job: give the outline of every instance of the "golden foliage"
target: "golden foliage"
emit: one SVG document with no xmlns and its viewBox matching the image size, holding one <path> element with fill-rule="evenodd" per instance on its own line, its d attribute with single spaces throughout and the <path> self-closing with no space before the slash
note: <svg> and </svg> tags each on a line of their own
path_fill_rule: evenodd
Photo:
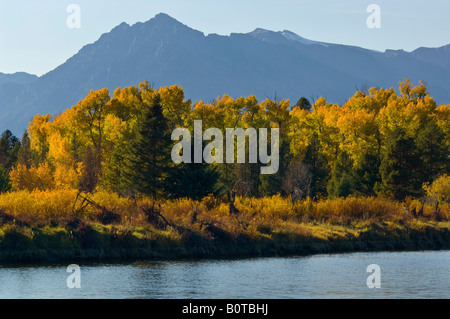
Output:
<svg viewBox="0 0 450 319">
<path fill-rule="evenodd" d="M 427 183 L 423 185 L 424 189 L 427 193 L 427 195 L 433 198 L 440 203 L 450 203 L 450 176 L 446 174 L 444 174 L 438 178 L 432 183 L 431 184 Z"/>
<path fill-rule="evenodd" d="M 48 164 L 43 164 L 37 167 L 32 165 L 28 170 L 24 164 L 19 164 L 14 168 L 12 169 L 9 176 L 13 190 L 26 190 L 31 191 L 36 189 L 43 190 L 52 189 L 54 185 L 53 175 L 50 168 Z"/>
</svg>

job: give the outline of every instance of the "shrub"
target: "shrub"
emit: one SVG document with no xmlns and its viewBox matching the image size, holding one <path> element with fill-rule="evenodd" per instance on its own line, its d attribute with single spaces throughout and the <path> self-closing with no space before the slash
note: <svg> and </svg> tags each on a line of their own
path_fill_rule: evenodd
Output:
<svg viewBox="0 0 450 319">
<path fill-rule="evenodd" d="M 423 187 L 427 194 L 427 195 L 431 197 L 441 204 L 446 203 L 450 203 L 450 175 L 444 174 L 435 180 L 431 185 L 429 183 L 425 183 Z"/>
</svg>

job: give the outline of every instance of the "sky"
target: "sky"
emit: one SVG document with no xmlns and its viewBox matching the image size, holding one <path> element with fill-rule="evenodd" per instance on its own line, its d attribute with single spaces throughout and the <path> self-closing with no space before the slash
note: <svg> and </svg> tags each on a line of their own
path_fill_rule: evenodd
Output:
<svg viewBox="0 0 450 319">
<path fill-rule="evenodd" d="M 215 33 L 222 35 L 251 32 L 258 27 L 275 31 L 289 30 L 305 38 L 325 42 L 353 45 L 375 50 L 400 49 L 411 51 L 419 47 L 439 47 L 450 43 L 450 0 L 431 0 L 427 1 L 413 0 L 280 0 L 84 0 L 0 0 L 0 73 L 28 72 L 39 76 L 52 70 L 78 52 L 84 45 L 95 42 L 100 36 L 123 22 L 130 24 L 147 21 L 160 12 L 166 13 L 183 23 L 206 34 Z M 380 28 L 369 28 L 366 21 L 373 12 L 367 12 L 367 8 L 371 3 L 380 7 Z M 76 4 L 80 9 L 80 28 L 69 28 L 66 21 L 73 12 L 66 12 L 70 4 Z"/>
</svg>

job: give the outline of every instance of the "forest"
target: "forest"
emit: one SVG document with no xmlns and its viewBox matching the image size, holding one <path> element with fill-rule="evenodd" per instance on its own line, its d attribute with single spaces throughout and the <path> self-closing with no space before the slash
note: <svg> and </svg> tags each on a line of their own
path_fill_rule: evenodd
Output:
<svg viewBox="0 0 450 319">
<path fill-rule="evenodd" d="M 322 97 L 312 101 L 302 96 L 294 105 L 288 100 L 266 99 L 260 102 L 253 96 L 234 99 L 226 95 L 209 102 L 186 100 L 182 88 L 178 86 L 153 88 L 146 82 L 124 88 L 117 88 L 111 96 L 107 89 L 93 90 L 74 106 L 57 115 L 36 115 L 20 139 L 6 129 L 0 137 L 0 221 L 24 225 L 65 225 L 74 221 L 99 221 L 104 225 L 145 225 L 149 222 L 158 229 L 169 229 L 171 239 L 180 237 L 179 225 L 203 232 L 206 228 L 212 236 L 248 234 L 251 238 L 270 237 L 282 233 L 289 237 L 307 234 L 327 238 L 342 232 L 332 227 L 354 221 L 398 222 L 407 218 L 424 218 L 441 222 L 450 221 L 450 105 L 437 105 L 422 82 L 415 87 L 407 78 L 399 83 L 398 94 L 394 89 L 372 88 L 368 90 L 359 90 L 342 105 L 332 104 Z M 171 133 L 177 128 L 188 128 L 193 136 L 193 122 L 202 119 L 203 128 L 257 128 L 279 128 L 279 168 L 276 174 L 268 175 L 260 174 L 260 163 L 174 163 L 171 159 L 172 146 L 177 142 L 171 139 Z M 315 221 L 326 222 L 328 235 L 311 230 Z M 9 227 L 0 232 L 0 239 L 13 230 Z M 23 236 L 33 237 L 21 231 Z"/>
<path fill-rule="evenodd" d="M 399 97 L 393 89 L 372 88 L 366 92 L 358 91 L 342 106 L 329 103 L 322 97 L 312 103 L 303 96 L 294 106 L 287 100 L 278 101 L 268 99 L 258 102 L 254 96 L 233 99 L 225 95 L 207 104 L 201 101 L 194 104 L 189 100 L 185 100 L 183 89 L 177 86 L 154 89 L 145 82 L 136 87 L 118 88 L 111 97 L 107 89 L 92 91 L 76 105 L 53 118 L 50 114 L 36 115 L 20 140 L 7 130 L 0 136 L 0 191 L 78 189 L 87 192 L 102 190 L 116 193 L 122 196 L 150 195 L 156 198 L 183 198 L 200 199 L 211 194 L 219 196 L 231 191 L 242 197 L 291 196 L 293 200 L 345 197 L 350 195 L 365 196 L 380 196 L 400 200 L 410 197 L 419 198 L 426 195 L 430 184 L 440 178 L 446 179 L 450 171 L 450 105 L 438 105 L 428 94 L 426 86 L 422 83 L 415 87 L 406 79 L 400 83 Z M 194 120 L 202 120 L 204 128 L 280 128 L 280 169 L 275 175 L 260 175 L 258 164 L 248 163 L 204 163 L 174 164 L 170 158 L 172 147 L 171 133 L 177 127 L 187 127 L 192 133 Z"/>
</svg>

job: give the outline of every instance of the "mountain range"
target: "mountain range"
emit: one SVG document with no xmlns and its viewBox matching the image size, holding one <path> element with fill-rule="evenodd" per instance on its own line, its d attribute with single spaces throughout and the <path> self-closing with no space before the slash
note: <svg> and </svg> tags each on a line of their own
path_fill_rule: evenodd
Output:
<svg viewBox="0 0 450 319">
<path fill-rule="evenodd" d="M 439 48 L 419 48 L 411 52 L 400 50 L 375 51 L 354 46 L 320 42 L 306 39 L 290 31 L 274 31 L 257 29 L 249 33 L 233 33 L 228 36 L 213 34 L 206 35 L 185 25 L 162 12 L 146 22 L 130 25 L 123 23 L 101 36 L 96 42 L 87 45 L 57 68 L 39 77 L 25 73 L 6 74 L 0 73 L 0 131 L 10 129 L 14 134 L 21 135 L 35 114 L 56 114 L 74 105 L 92 90 L 108 87 L 111 96 L 115 88 L 135 85 L 146 80 L 155 87 L 177 85 L 183 86 L 186 99 L 210 101 L 224 93 L 234 97 L 254 95 L 259 99 L 272 98 L 283 99 L 288 97 L 293 105 L 302 95 L 312 100 L 322 96 L 331 102 L 342 104 L 358 89 L 373 87 L 397 88 L 399 81 L 406 77 L 416 84 L 421 80 L 427 85 L 432 96 L 440 103 L 450 103 L 450 44 Z"/>
</svg>

